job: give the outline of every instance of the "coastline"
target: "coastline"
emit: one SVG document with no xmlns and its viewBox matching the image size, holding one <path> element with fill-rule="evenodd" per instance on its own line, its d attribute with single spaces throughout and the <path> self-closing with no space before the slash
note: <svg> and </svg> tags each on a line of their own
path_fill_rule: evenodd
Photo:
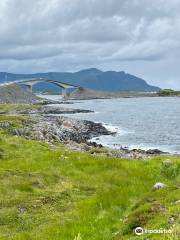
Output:
<svg viewBox="0 0 180 240">
<path fill-rule="evenodd" d="M 31 105 L 34 106 L 32 109 L 25 109 L 11 110 L 3 114 L 18 116 L 25 116 L 30 120 L 26 122 L 26 125 L 19 128 L 13 130 L 13 134 L 20 137 L 24 137 L 28 139 L 39 140 L 51 143 L 56 142 L 60 142 L 64 144 L 69 148 L 75 150 L 85 152 L 91 152 L 91 154 L 101 155 L 114 157 L 118 158 L 135 159 L 145 159 L 149 158 L 153 156 L 162 155 L 174 155 L 169 153 L 161 151 L 157 149 L 150 149 L 146 150 L 138 149 L 131 149 L 120 147 L 117 149 L 110 148 L 91 140 L 102 136 L 112 135 L 116 134 L 116 129 L 109 129 L 102 123 L 96 123 L 96 122 L 61 116 L 61 114 L 67 114 L 86 113 L 93 112 L 88 110 L 76 109 L 60 107 L 53 107 L 45 104 L 48 103 L 42 103 L 39 105 Z M 56 116 L 57 113 L 60 116 Z"/>
<path fill-rule="evenodd" d="M 156 222 L 157 230 L 166 220 L 168 229 L 172 227 L 175 235 L 178 224 L 177 208 L 179 204 L 179 157 L 155 152 L 144 152 L 140 150 L 130 151 L 126 149 L 114 150 L 92 143 L 88 143 L 88 139 L 105 134 L 113 134 L 101 125 L 103 124 L 61 116 L 57 117 L 49 115 L 45 106 L 40 104 L 0 104 L 0 127 L 1 193 L 1 233 L 9 240 L 9 233 L 14 237 L 24 236 L 24 226 L 28 226 L 27 233 L 32 239 L 41 227 L 40 239 L 46 239 L 48 230 L 53 221 L 53 226 L 58 233 L 58 238 L 63 239 L 62 231 L 71 234 L 69 239 L 72 239 L 93 223 L 97 230 L 97 236 L 99 236 L 99 227 L 97 220 L 107 236 L 107 228 L 113 228 L 115 232 L 111 236 L 116 234 L 118 238 L 131 238 L 135 224 L 142 226 L 146 225 L 149 229 L 153 229 L 152 221 Z M 54 239 L 54 232 L 51 227 L 49 234 L 49 239 Z M 105 226 L 102 218 L 106 214 Z M 73 229 L 78 220 L 78 228 Z M 58 111 L 63 111 L 61 107 Z"/>
</svg>

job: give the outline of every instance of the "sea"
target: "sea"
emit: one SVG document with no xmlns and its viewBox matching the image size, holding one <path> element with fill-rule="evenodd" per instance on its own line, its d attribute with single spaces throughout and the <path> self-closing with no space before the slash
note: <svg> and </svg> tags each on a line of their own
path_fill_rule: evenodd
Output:
<svg viewBox="0 0 180 240">
<path fill-rule="evenodd" d="M 94 111 L 93 113 L 85 113 L 71 114 L 65 115 L 70 117 L 102 123 L 105 127 L 116 134 L 108 136 L 102 136 L 90 140 L 109 147 L 118 149 L 122 147 L 132 149 L 158 149 L 162 151 L 173 153 L 180 153 L 180 97 L 142 97 L 140 98 L 96 99 L 90 100 L 78 100 L 70 101 L 70 104 L 59 105 L 65 107 L 82 109 L 86 109 Z M 61 100 L 61 96 L 55 95 L 42 96 L 53 100 Z M 57 104 L 51 106 L 57 107 Z"/>
</svg>

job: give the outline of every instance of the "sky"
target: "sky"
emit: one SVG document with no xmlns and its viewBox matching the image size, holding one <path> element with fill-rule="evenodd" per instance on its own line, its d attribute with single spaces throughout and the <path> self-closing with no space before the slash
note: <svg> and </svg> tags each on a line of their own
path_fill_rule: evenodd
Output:
<svg viewBox="0 0 180 240">
<path fill-rule="evenodd" d="M 180 57 L 180 0 L 33 0 L 29 1 L 25 0 L 0 0 L 0 72 L 27 73 L 58 71 L 77 71 L 83 69 L 94 67 L 105 71 L 109 70 L 124 71 L 145 79 L 148 83 L 159 86 L 163 88 L 169 88 L 180 89 L 180 65 L 179 61 Z"/>
</svg>

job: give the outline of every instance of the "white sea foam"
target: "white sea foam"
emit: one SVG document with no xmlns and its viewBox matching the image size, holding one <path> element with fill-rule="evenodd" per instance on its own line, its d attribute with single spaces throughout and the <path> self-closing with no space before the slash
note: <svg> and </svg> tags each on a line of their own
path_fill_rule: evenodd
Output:
<svg viewBox="0 0 180 240">
<path fill-rule="evenodd" d="M 102 123 L 102 124 L 105 128 L 111 132 L 114 132 L 118 134 L 119 135 L 124 135 L 128 133 L 128 131 L 126 131 L 119 127 L 120 126 L 113 125 L 106 123 Z"/>
<path fill-rule="evenodd" d="M 109 147 L 114 149 L 118 149 L 123 146 L 120 143 L 119 145 L 121 136 L 125 135 L 129 133 L 131 133 L 130 132 L 123 129 L 118 126 L 110 124 L 103 122 L 102 121 L 102 125 L 109 131 L 115 133 L 115 135 L 104 135 L 97 137 L 95 137 L 89 140 L 91 142 L 96 142 L 97 144 L 101 144 L 105 147 Z"/>
</svg>

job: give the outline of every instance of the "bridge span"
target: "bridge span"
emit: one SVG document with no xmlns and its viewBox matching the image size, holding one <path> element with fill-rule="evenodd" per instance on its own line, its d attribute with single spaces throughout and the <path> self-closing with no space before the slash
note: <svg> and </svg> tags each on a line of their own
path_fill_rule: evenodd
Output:
<svg viewBox="0 0 180 240">
<path fill-rule="evenodd" d="M 67 95 L 67 89 L 75 89 L 80 87 L 81 86 L 77 86 L 62 82 L 63 81 L 54 80 L 43 78 L 35 78 L 31 79 L 25 79 L 17 80 L 9 82 L 2 83 L 1 82 L 0 87 L 7 86 L 15 84 L 25 86 L 27 86 L 32 93 L 32 90 L 33 86 L 39 83 L 51 83 L 61 88 L 62 90 L 62 95 L 65 96 Z"/>
</svg>

